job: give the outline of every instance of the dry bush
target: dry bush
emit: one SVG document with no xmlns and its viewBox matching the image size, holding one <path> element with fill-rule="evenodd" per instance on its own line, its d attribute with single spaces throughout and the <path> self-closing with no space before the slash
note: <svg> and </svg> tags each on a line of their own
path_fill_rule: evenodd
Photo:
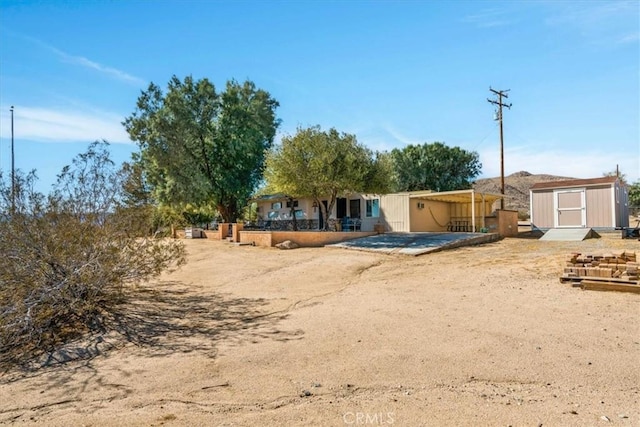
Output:
<svg viewBox="0 0 640 427">
<path fill-rule="evenodd" d="M 124 175 L 115 169 L 105 143 L 96 142 L 62 171 L 52 192 L 46 196 L 34 190 L 35 174 L 16 174 L 14 191 L 10 183 L 0 178 L 0 365 L 13 365 L 27 362 L 86 332 L 105 330 L 106 320 L 116 307 L 124 301 L 126 288 L 183 264 L 185 260 L 184 247 L 177 241 L 158 239 L 142 235 L 149 209 L 124 206 L 122 194 Z"/>
</svg>

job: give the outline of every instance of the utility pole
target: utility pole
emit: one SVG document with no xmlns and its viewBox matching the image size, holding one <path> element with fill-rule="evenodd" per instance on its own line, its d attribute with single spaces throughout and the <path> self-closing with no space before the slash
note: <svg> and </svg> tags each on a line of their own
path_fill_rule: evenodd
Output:
<svg viewBox="0 0 640 427">
<path fill-rule="evenodd" d="M 490 87 L 490 91 L 496 95 L 497 95 L 497 100 L 487 99 L 487 101 L 493 104 L 498 106 L 497 116 L 496 120 L 500 121 L 499 122 L 500 132 L 500 159 L 501 181 L 501 194 L 504 196 L 505 192 L 504 173 L 504 160 L 503 137 L 503 122 L 502 107 L 510 108 L 512 104 L 507 104 L 502 102 L 502 98 L 508 98 L 507 92 L 511 89 L 500 91 L 501 90 L 496 90 Z M 504 210 L 504 197 L 500 201 L 501 210 Z"/>
<path fill-rule="evenodd" d="M 11 178 L 12 188 L 11 192 L 12 206 L 12 215 L 15 211 L 15 169 L 14 146 L 14 106 L 10 106 L 11 118 Z"/>
</svg>

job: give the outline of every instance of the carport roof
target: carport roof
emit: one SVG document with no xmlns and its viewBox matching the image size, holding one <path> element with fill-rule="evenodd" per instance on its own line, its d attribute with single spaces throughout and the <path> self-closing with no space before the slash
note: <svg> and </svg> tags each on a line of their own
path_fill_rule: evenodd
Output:
<svg viewBox="0 0 640 427">
<path fill-rule="evenodd" d="M 499 194 L 477 192 L 473 190 L 455 190 L 457 191 L 437 192 L 432 193 L 410 194 L 409 197 L 413 199 L 430 200 L 453 203 L 470 203 L 472 197 L 475 202 L 480 202 L 484 201 L 492 203 L 504 197 L 503 195 Z"/>
</svg>

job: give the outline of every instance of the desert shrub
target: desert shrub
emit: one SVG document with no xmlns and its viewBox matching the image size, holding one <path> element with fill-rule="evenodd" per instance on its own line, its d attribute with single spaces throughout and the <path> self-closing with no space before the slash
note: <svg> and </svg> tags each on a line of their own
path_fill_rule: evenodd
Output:
<svg viewBox="0 0 640 427">
<path fill-rule="evenodd" d="M 525 221 L 530 219 L 530 215 L 528 211 L 526 210 L 518 210 L 518 214 L 517 214 L 519 222 L 520 221 Z"/>
<path fill-rule="evenodd" d="M 108 144 L 95 142 L 83 153 L 75 158 L 72 165 L 64 168 L 50 194 L 46 195 L 34 190 L 35 174 L 16 173 L 14 189 L 7 179 L 0 178 L 0 365 L 27 362 L 86 332 L 106 330 L 110 313 L 125 300 L 126 288 L 184 264 L 184 247 L 177 241 L 145 237 L 140 227 L 149 227 L 143 215 L 148 215 L 148 210 L 123 206 L 122 190 L 123 174 L 115 168 L 108 151 Z"/>
</svg>

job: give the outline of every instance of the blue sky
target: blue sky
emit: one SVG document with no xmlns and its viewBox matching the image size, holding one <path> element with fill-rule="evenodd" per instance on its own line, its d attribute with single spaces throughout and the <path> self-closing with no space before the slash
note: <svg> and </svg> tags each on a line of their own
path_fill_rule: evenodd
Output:
<svg viewBox="0 0 640 427">
<path fill-rule="evenodd" d="M 47 190 L 63 166 L 95 139 L 109 140 L 115 161 L 126 161 L 138 147 L 130 141 L 120 122 L 134 111 L 136 99 L 151 81 L 164 87 L 172 75 L 208 78 L 221 88 L 228 79 L 251 80 L 279 101 L 278 116 L 282 121 L 278 137 L 294 133 L 297 127 L 315 125 L 355 134 L 359 141 L 376 150 L 388 150 L 408 144 L 438 141 L 478 152 L 483 166 L 482 177 L 499 176 L 499 132 L 488 88 L 510 89 L 508 101 L 514 105 L 504 112 L 505 175 L 522 170 L 582 178 L 597 177 L 619 165 L 631 182 L 640 178 L 640 2 L 634 1 L 236 1 L 0 1 L 0 167 L 5 174 L 10 168 L 10 105 L 14 105 L 15 168 L 38 171 L 40 189 Z"/>
</svg>

